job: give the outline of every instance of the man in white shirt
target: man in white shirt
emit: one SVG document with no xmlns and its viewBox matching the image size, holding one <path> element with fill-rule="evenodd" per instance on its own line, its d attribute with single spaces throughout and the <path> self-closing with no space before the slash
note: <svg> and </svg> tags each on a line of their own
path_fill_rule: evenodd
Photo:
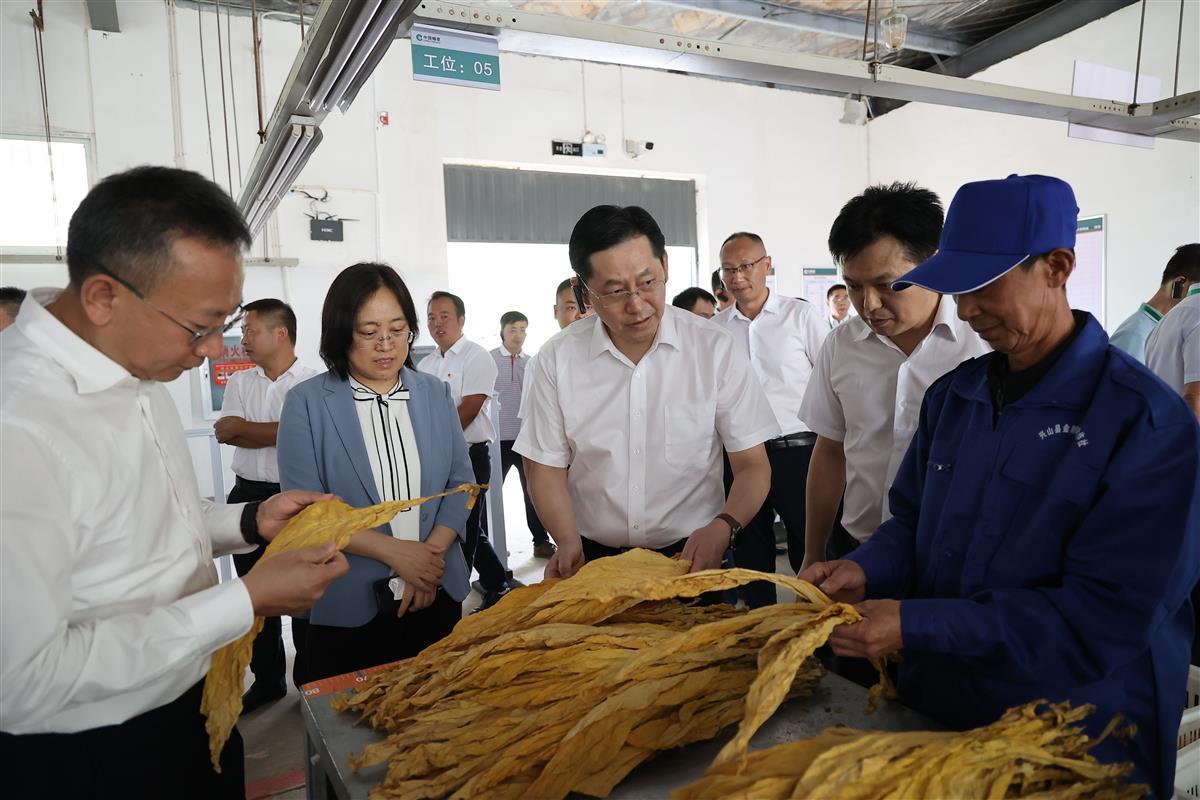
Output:
<svg viewBox="0 0 1200 800">
<path fill-rule="evenodd" d="M 1110 343 L 1128 353 L 1141 363 L 1146 364 L 1146 346 L 1152 332 L 1163 317 L 1185 297 L 1192 286 L 1200 284 L 1200 242 L 1179 246 L 1166 264 L 1159 287 L 1151 298 L 1140 306 L 1138 310 L 1120 324 L 1110 337 Z"/>
<path fill-rule="evenodd" d="M 935 380 L 967 360 L 991 350 L 967 324 L 958 318 L 953 299 L 916 286 L 896 292 L 891 284 L 936 252 L 945 214 L 935 193 L 906 183 L 872 187 L 845 204 L 832 226 L 828 245 L 842 272 L 858 315 L 828 334 L 799 412 L 817 436 L 807 480 L 804 568 L 819 561 L 842 558 L 889 518 L 887 493 L 915 432 L 925 391 Z M 835 520 L 844 496 L 841 526 Z"/>
<path fill-rule="evenodd" d="M 489 444 L 498 437 L 490 416 L 490 407 L 498 373 L 497 365 L 488 350 L 464 337 L 465 306 L 461 298 L 448 292 L 438 291 L 431 296 L 427 311 L 427 324 L 438 348 L 418 363 L 418 370 L 438 377 L 450 385 L 452 398 L 457 406 L 477 483 L 490 483 L 491 464 Z M 511 577 L 499 560 L 488 538 L 485 496 L 480 496 L 468 519 L 464 552 L 468 566 L 478 572 L 484 600 L 478 610 L 489 608 L 509 591 Z"/>
<path fill-rule="evenodd" d="M 747 355 L 777 419 L 781 434 L 765 444 L 771 467 L 771 490 L 765 502 L 746 526 L 745 541 L 736 555 L 736 565 L 766 572 L 775 572 L 775 517 L 778 513 L 787 531 L 788 553 L 793 569 L 799 570 L 803 557 L 805 512 L 804 491 L 815 436 L 802 418 L 799 408 L 822 342 L 829 329 L 821 311 L 808 302 L 781 295 L 767 287 L 767 277 L 771 271 L 771 260 L 759 235 L 739 231 L 727 237 L 720 250 L 722 279 L 736 302 L 713 319 L 729 330 Z M 775 585 L 759 581 L 742 589 L 747 603 L 753 608 L 776 602 Z"/>
<path fill-rule="evenodd" d="M 265 500 L 280 492 L 276 446 L 278 423 L 286 394 L 292 387 L 318 373 L 299 362 L 295 355 L 297 321 L 293 309 L 281 300 L 266 298 L 246 304 L 242 330 L 242 344 L 247 356 L 257 366 L 233 374 L 228 380 L 223 397 L 221 416 L 213 426 L 217 441 L 235 447 L 232 466 L 236 482 L 226 499 L 230 504 Z M 243 697 L 242 713 L 246 714 L 286 695 L 286 662 L 279 617 L 268 617 L 255 642 L 250 668 L 254 676 L 253 684 Z M 292 637 L 297 653 L 296 664 L 303 664 L 306 619 L 297 617 L 292 620 Z M 237 575 L 245 576 L 263 554 L 260 550 L 233 555 Z M 293 676 L 297 689 L 303 681 L 299 676 Z"/>
<path fill-rule="evenodd" d="M 1146 348 L 1146 366 L 1150 369 L 1184 398 L 1200 422 L 1200 283 L 1191 286 L 1187 296 L 1167 314 L 1150 335 Z"/>
<path fill-rule="evenodd" d="M 561 331 L 574 322 L 582 318 L 590 317 L 593 313 L 592 309 L 587 307 L 580 309 L 570 278 L 561 281 L 556 290 L 553 315 Z M 523 381 L 518 414 L 519 421 L 524 421 L 530 387 L 536 359 L 536 354 L 529 357 L 525 372 L 528 379 Z"/>
<path fill-rule="evenodd" d="M 531 492 L 539 517 L 559 547 L 546 569 L 546 577 L 570 577 L 587 561 L 639 546 L 689 560 L 693 571 L 719 566 L 732 541 L 736 554 L 741 527 L 760 506 L 770 484 L 769 467 L 761 442 L 778 435 L 778 423 L 732 336 L 709 321 L 667 305 L 665 294 L 668 265 L 664 236 L 652 216 L 639 207 L 597 206 L 583 215 L 572 232 L 568 250 L 576 278 L 596 316 L 575 323 L 542 346 L 536 362 L 526 415 L 515 449 L 524 457 Z M 734 479 L 726 502 L 722 486 L 722 446 L 728 451 Z"/>
<path fill-rule="evenodd" d="M 831 330 L 846 322 L 850 317 L 851 302 L 847 288 L 844 284 L 836 284 L 827 289 L 827 304 L 829 311 L 827 321 Z"/>
<path fill-rule="evenodd" d="M 306 611 L 348 566 L 333 545 L 287 552 L 265 561 L 250 576 L 218 584 L 213 554 L 247 549 L 276 535 L 288 518 L 323 494 L 286 492 L 260 504 L 216 505 L 201 499 L 178 412 L 162 384 L 222 352 L 222 333 L 238 322 L 242 284 L 241 250 L 251 237 L 235 204 L 219 187 L 194 173 L 160 167 L 142 167 L 107 178 L 90 191 L 71 218 L 67 246 L 69 286 L 44 308 L 31 292 L 11 329 L 0 338 L 0 471 L 5 476 L 0 505 L 0 627 L 5 632 L 0 663 L 0 755 L 9 768 L 4 787 L 12 797 L 166 797 L 243 798 L 242 744 L 236 728 L 221 754 L 221 775 L 212 769 L 200 700 L 212 653 L 250 630 L 254 617 Z"/>
<path fill-rule="evenodd" d="M 1150 335 L 1146 347 L 1146 366 L 1183 397 L 1200 424 L 1200 283 L 1191 285 L 1187 297 L 1177 304 L 1158 324 Z M 1200 665 L 1200 584 L 1191 592 L 1195 622 L 1191 664 Z"/>
<path fill-rule="evenodd" d="M 533 539 L 533 554 L 535 558 L 548 559 L 554 555 L 555 548 L 537 515 L 528 492 L 527 481 L 521 457 L 512 450 L 520 428 L 519 412 L 525 393 L 531 360 L 522 350 L 527 334 L 528 318 L 519 311 L 507 311 L 500 317 L 502 346 L 491 350 L 498 372 L 495 390 L 499 404 L 498 422 L 501 453 L 501 478 L 498 485 L 502 488 L 510 468 L 516 468 L 522 489 L 527 525 Z"/>
<path fill-rule="evenodd" d="M 718 310 L 716 298 L 708 292 L 698 287 L 689 287 L 676 295 L 672 300 L 672 305 L 707 319 L 712 319 Z"/>
</svg>

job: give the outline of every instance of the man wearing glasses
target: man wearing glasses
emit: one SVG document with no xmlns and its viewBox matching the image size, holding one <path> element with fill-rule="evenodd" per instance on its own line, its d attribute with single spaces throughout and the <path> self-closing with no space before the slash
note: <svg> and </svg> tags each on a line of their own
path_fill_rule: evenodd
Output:
<svg viewBox="0 0 1200 800">
<path fill-rule="evenodd" d="M 743 525 L 760 507 L 770 485 L 770 467 L 761 443 L 778 435 L 778 425 L 746 359 L 729 333 L 701 318 L 666 304 L 668 262 L 663 234 L 650 214 L 638 207 L 597 206 L 583 215 L 572 232 L 568 249 L 577 287 L 596 315 L 572 325 L 543 345 L 536 361 L 525 419 L 514 449 L 524 457 L 535 509 L 559 548 L 545 569 L 547 577 L 570 577 L 587 561 L 640 546 L 692 561 L 692 571 L 718 567 Z M 722 484 L 722 447 L 728 452 L 734 478 L 726 501 Z"/>
<path fill-rule="evenodd" d="M 0 661 L 0 761 L 9 766 L 8 791 L 14 797 L 44 796 L 52 780 L 55 795 L 67 797 L 244 797 L 242 742 L 235 729 L 221 755 L 221 775 L 211 767 L 200 700 L 212 653 L 249 630 L 255 618 L 308 610 L 330 582 L 347 571 L 346 559 L 331 546 L 292 551 L 267 560 L 241 579 L 218 584 L 213 554 L 246 550 L 273 537 L 294 513 L 325 495 L 288 491 L 259 504 L 215 505 L 201 499 L 179 416 L 163 385 L 222 352 L 222 334 L 238 321 L 242 288 L 241 251 L 251 240 L 238 209 L 220 188 L 193 172 L 146 166 L 109 177 L 91 190 L 71 219 L 67 243 L 69 286 L 43 308 L 34 292 L 23 302 L 15 324 L 0 340 L 0 472 L 5 476 L 0 501 L 0 624 L 5 634 Z"/>
<path fill-rule="evenodd" d="M 808 467 L 816 437 L 798 414 L 823 338 L 829 330 L 821 312 L 805 301 L 780 295 L 766 286 L 772 263 L 760 236 L 749 232 L 737 232 L 727 237 L 720 250 L 722 279 L 736 302 L 713 319 L 733 333 L 743 353 L 747 354 L 771 406 L 782 434 L 765 443 L 771 466 L 771 488 L 766 501 L 747 522 L 744 541 L 735 555 L 737 566 L 768 572 L 775 572 L 775 545 L 774 522 L 777 513 L 787 529 L 789 559 L 794 571 L 799 571 L 804 558 L 805 495 Z M 748 605 L 753 608 L 776 602 L 775 586 L 766 582 L 756 582 L 743 589 Z"/>
</svg>

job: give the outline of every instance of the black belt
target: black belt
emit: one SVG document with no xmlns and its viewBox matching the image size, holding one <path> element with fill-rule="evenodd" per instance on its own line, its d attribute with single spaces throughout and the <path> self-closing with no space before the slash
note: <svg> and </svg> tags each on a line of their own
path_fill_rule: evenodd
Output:
<svg viewBox="0 0 1200 800">
<path fill-rule="evenodd" d="M 280 489 L 280 484 L 276 482 L 267 482 L 254 480 L 243 477 L 239 475 L 235 475 L 235 485 L 239 485 L 250 488 L 265 489 L 272 489 L 275 493 L 279 493 Z"/>
<path fill-rule="evenodd" d="M 784 449 L 794 447 L 812 446 L 816 442 L 817 436 L 814 432 L 800 432 L 769 440 L 765 444 L 768 449 Z"/>
</svg>

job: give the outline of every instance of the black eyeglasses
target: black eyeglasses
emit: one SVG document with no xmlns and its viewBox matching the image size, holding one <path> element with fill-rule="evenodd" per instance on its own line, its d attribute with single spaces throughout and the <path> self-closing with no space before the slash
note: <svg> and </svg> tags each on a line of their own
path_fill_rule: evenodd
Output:
<svg viewBox="0 0 1200 800">
<path fill-rule="evenodd" d="M 722 265 L 719 269 L 724 280 L 728 281 L 740 274 L 744 275 L 749 273 L 756 265 L 768 257 L 766 254 L 750 262 L 737 265 Z"/>
<path fill-rule="evenodd" d="M 96 266 L 97 271 L 111 278 L 127 289 L 138 299 L 186 331 L 190 337 L 189 345 L 194 346 L 203 340 L 219 333 L 224 334 L 240 324 L 244 319 L 246 311 L 240 304 L 224 324 L 201 329 L 197 329 L 179 320 L 146 298 L 140 290 L 124 279 L 104 267 Z"/>
</svg>

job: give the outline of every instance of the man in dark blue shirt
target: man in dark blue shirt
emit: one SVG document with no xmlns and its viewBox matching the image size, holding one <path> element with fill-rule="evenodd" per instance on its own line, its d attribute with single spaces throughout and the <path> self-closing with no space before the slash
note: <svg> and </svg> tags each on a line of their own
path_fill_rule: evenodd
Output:
<svg viewBox="0 0 1200 800">
<path fill-rule="evenodd" d="M 963 185 L 949 209 L 938 254 L 897 281 L 957 296 L 958 313 L 996 352 L 966 362 L 932 385 L 924 399 L 919 428 L 889 494 L 893 517 L 847 560 L 817 563 L 801 575 L 841 601 L 858 602 L 865 621 L 836 631 L 830 642 L 839 656 L 872 656 L 903 650 L 899 684 L 903 702 L 952 727 L 965 728 L 992 723 L 1009 707 L 1042 698 L 1097 706 L 1089 724 L 1094 735 L 1118 712 L 1138 726 L 1133 742 L 1106 741 L 1093 752 L 1104 761 L 1134 761 L 1136 780 L 1149 784 L 1156 797 L 1170 797 L 1193 627 L 1189 593 L 1200 577 L 1200 429 L 1179 397 L 1135 360 L 1112 346 L 1095 318 L 1069 308 L 1064 287 L 1074 267 L 1076 202 L 1069 184 L 1041 175 Z"/>
</svg>

